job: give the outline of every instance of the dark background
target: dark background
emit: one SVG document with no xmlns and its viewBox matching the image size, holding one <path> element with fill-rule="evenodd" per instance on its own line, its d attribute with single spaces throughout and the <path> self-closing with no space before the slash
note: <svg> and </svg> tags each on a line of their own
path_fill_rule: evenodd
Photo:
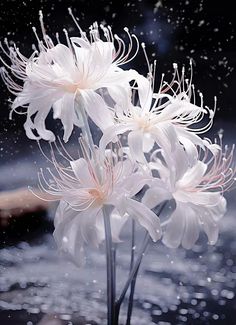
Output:
<svg viewBox="0 0 236 325">
<path fill-rule="evenodd" d="M 140 42 L 145 42 L 150 60 L 157 59 L 157 81 L 163 72 L 171 77 L 172 63 L 184 64 L 188 67 L 189 57 L 194 59 L 194 82 L 196 86 L 204 95 L 204 103 L 208 106 L 213 106 L 213 96 L 217 96 L 219 109 L 216 116 L 214 134 L 221 127 L 221 123 L 227 121 L 233 122 L 232 127 L 236 127 L 235 110 L 236 75 L 234 70 L 236 58 L 235 19 L 234 1 L 184 0 L 184 1 L 165 0 L 161 1 L 114 1 L 102 0 L 98 1 L 78 0 L 27 0 L 23 1 L 15 0 L 0 0 L 0 38 L 3 42 L 4 37 L 15 42 L 27 57 L 32 53 L 32 43 L 36 43 L 31 27 L 36 26 L 40 34 L 40 28 L 38 18 L 38 12 L 41 8 L 44 13 L 44 19 L 48 34 L 54 39 L 55 32 L 59 32 L 63 40 L 62 28 L 66 28 L 71 36 L 79 35 L 68 13 L 67 8 L 72 7 L 74 13 L 79 19 L 81 27 L 86 30 L 93 21 L 104 22 L 112 26 L 114 32 L 122 36 L 125 25 L 140 38 Z M 1 81 L 0 92 L 0 148 L 1 146 L 0 157 L 15 158 L 24 151 L 26 142 L 33 149 L 35 145 L 33 141 L 27 140 L 23 130 L 23 124 L 25 117 L 14 115 L 13 121 L 8 121 L 9 107 L 8 99 L 11 97 Z M 143 74 L 147 74 L 147 68 L 142 51 L 138 55 L 132 64 L 132 68 L 136 68 Z"/>
</svg>

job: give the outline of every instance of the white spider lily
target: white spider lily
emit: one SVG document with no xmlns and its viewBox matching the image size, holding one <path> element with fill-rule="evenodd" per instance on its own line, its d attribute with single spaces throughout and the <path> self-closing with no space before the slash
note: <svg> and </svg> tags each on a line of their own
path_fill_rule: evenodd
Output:
<svg viewBox="0 0 236 325">
<path fill-rule="evenodd" d="M 102 155 L 98 149 L 94 150 L 93 158 L 89 158 L 89 153 L 82 141 L 82 149 L 84 157 L 74 161 L 70 161 L 70 167 L 66 168 L 58 164 L 53 154 L 52 161 L 56 169 L 58 176 L 49 171 L 52 180 L 51 184 L 46 178 L 43 172 L 40 173 L 40 180 L 41 188 L 51 195 L 62 198 L 58 208 L 55 220 L 55 230 L 54 235 L 59 247 L 73 257 L 77 260 L 82 252 L 85 243 L 97 246 L 104 238 L 103 213 L 103 206 L 111 206 L 111 214 L 110 214 L 113 238 L 114 241 L 119 240 L 119 231 L 128 217 L 132 217 L 143 226 L 147 230 L 154 241 L 157 241 L 161 236 L 161 230 L 158 216 L 142 203 L 132 198 L 142 189 L 145 184 L 144 176 L 130 160 L 120 160 L 118 154 L 110 151 L 106 156 Z"/>
<path fill-rule="evenodd" d="M 1 46 L 3 51 L 11 62 L 10 66 L 2 59 L 6 68 L 1 68 L 1 75 L 8 88 L 16 97 L 12 106 L 12 111 L 16 111 L 18 107 L 27 107 L 27 119 L 24 125 L 28 137 L 32 139 L 44 139 L 50 141 L 56 140 L 54 134 L 45 128 L 45 119 L 53 107 L 54 118 L 61 119 L 64 130 L 64 141 L 68 140 L 72 132 L 74 125 L 82 126 L 80 110 L 84 109 L 90 117 L 102 130 L 113 124 L 111 111 L 103 97 L 97 93 L 99 89 L 111 87 L 114 91 L 123 87 L 128 88 L 131 80 L 137 77 L 138 73 L 133 70 L 123 71 L 120 66 L 132 60 L 138 50 L 138 42 L 136 37 L 130 34 L 127 28 L 124 28 L 129 38 L 128 48 L 117 35 L 113 35 L 110 27 L 101 26 L 105 41 L 100 38 L 99 29 L 96 23 L 91 26 L 88 37 L 81 29 L 70 10 L 71 14 L 79 29 L 81 36 L 69 38 L 65 30 L 68 46 L 61 44 L 58 37 L 58 44 L 54 45 L 52 40 L 45 32 L 42 13 L 40 13 L 40 19 L 43 36 L 42 42 L 34 29 L 38 42 L 39 52 L 35 51 L 29 59 L 22 55 L 14 43 L 11 47 L 6 40 L 7 51 Z M 136 44 L 136 51 L 132 56 L 133 48 L 133 38 Z M 16 83 L 15 78 L 23 82 L 23 86 Z M 37 130 L 38 136 L 32 131 Z M 13 74 L 13 80 L 8 70 Z"/>
<path fill-rule="evenodd" d="M 148 152 L 153 148 L 155 141 L 165 152 L 171 152 L 179 142 L 183 145 L 192 163 L 197 159 L 197 146 L 203 147 L 209 143 L 203 141 L 197 134 L 205 132 L 211 127 L 216 107 L 212 111 L 207 107 L 203 107 L 203 101 L 202 94 L 199 94 L 200 98 L 200 106 L 196 106 L 195 91 L 190 77 L 190 81 L 185 79 L 183 70 L 181 79 L 179 76 L 177 66 L 173 65 L 175 70 L 173 79 L 171 83 L 162 82 L 158 93 L 153 92 L 151 84 L 148 80 L 139 80 L 138 91 L 140 106 L 127 105 L 117 100 L 121 107 L 117 108 L 114 125 L 105 130 L 100 143 L 101 148 L 105 148 L 107 144 L 119 134 L 123 134 L 128 132 L 128 143 L 132 154 L 138 162 L 147 163 L 143 152 Z M 202 121 L 205 116 L 209 116 L 209 122 L 202 127 L 197 128 L 192 125 L 197 125 Z M 193 97 L 193 103 L 190 102 Z"/>
<path fill-rule="evenodd" d="M 150 163 L 152 169 L 158 171 L 161 179 L 154 180 L 152 185 L 146 192 L 143 198 L 143 202 L 151 208 L 166 200 L 174 199 L 176 203 L 176 207 L 170 218 L 163 224 L 167 225 L 163 237 L 163 241 L 168 247 L 177 248 L 181 243 L 184 248 L 188 249 L 192 248 L 199 236 L 201 227 L 208 237 L 209 244 L 215 244 L 218 237 L 218 222 L 226 211 L 226 201 L 222 194 L 226 190 L 230 188 L 235 179 L 235 169 L 231 168 L 232 163 L 234 147 L 230 150 L 226 146 L 225 151 L 219 149 L 217 154 L 210 154 L 210 159 L 208 150 L 204 151 L 204 156 L 192 166 L 189 165 L 188 158 L 185 151 L 181 146 L 177 146 L 171 156 L 165 156 L 165 162 L 161 159 L 155 159 L 155 162 Z"/>
</svg>

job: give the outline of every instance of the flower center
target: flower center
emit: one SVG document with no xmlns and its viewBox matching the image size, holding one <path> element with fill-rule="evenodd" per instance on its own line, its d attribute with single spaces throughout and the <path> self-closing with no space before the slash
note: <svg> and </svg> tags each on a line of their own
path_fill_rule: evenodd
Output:
<svg viewBox="0 0 236 325">
<path fill-rule="evenodd" d="M 63 90 L 70 93 L 74 93 L 79 90 L 79 85 L 77 84 L 66 84 L 62 86 Z"/>
<path fill-rule="evenodd" d="M 149 130 L 151 126 L 151 122 L 148 116 L 144 115 L 146 116 L 137 116 L 136 115 L 135 120 L 141 130 L 142 129 L 144 131 L 149 131 Z"/>
<path fill-rule="evenodd" d="M 94 198 L 96 203 L 99 205 L 103 204 L 103 203 L 105 199 L 105 192 L 104 194 L 101 190 L 97 189 L 93 188 L 95 189 L 90 189 L 89 192 L 90 195 Z"/>
</svg>

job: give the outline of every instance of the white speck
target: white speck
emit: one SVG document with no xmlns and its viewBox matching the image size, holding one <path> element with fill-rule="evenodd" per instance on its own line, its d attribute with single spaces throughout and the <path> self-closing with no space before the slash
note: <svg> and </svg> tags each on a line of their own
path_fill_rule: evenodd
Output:
<svg viewBox="0 0 236 325">
<path fill-rule="evenodd" d="M 198 25 L 200 27 L 206 22 L 203 20 L 201 20 Z"/>
<path fill-rule="evenodd" d="M 66 243 L 68 242 L 68 239 L 65 235 L 63 238 L 63 242 Z"/>
</svg>

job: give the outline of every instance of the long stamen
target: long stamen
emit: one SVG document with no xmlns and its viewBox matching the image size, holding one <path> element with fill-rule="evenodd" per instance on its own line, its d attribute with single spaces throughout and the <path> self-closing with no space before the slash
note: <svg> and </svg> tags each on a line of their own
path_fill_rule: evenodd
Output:
<svg viewBox="0 0 236 325">
<path fill-rule="evenodd" d="M 73 13 L 71 8 L 68 8 L 68 11 L 73 20 L 81 35 L 82 36 L 83 36 L 84 38 L 85 34 L 82 29 L 78 23 L 78 22 Z"/>
</svg>

